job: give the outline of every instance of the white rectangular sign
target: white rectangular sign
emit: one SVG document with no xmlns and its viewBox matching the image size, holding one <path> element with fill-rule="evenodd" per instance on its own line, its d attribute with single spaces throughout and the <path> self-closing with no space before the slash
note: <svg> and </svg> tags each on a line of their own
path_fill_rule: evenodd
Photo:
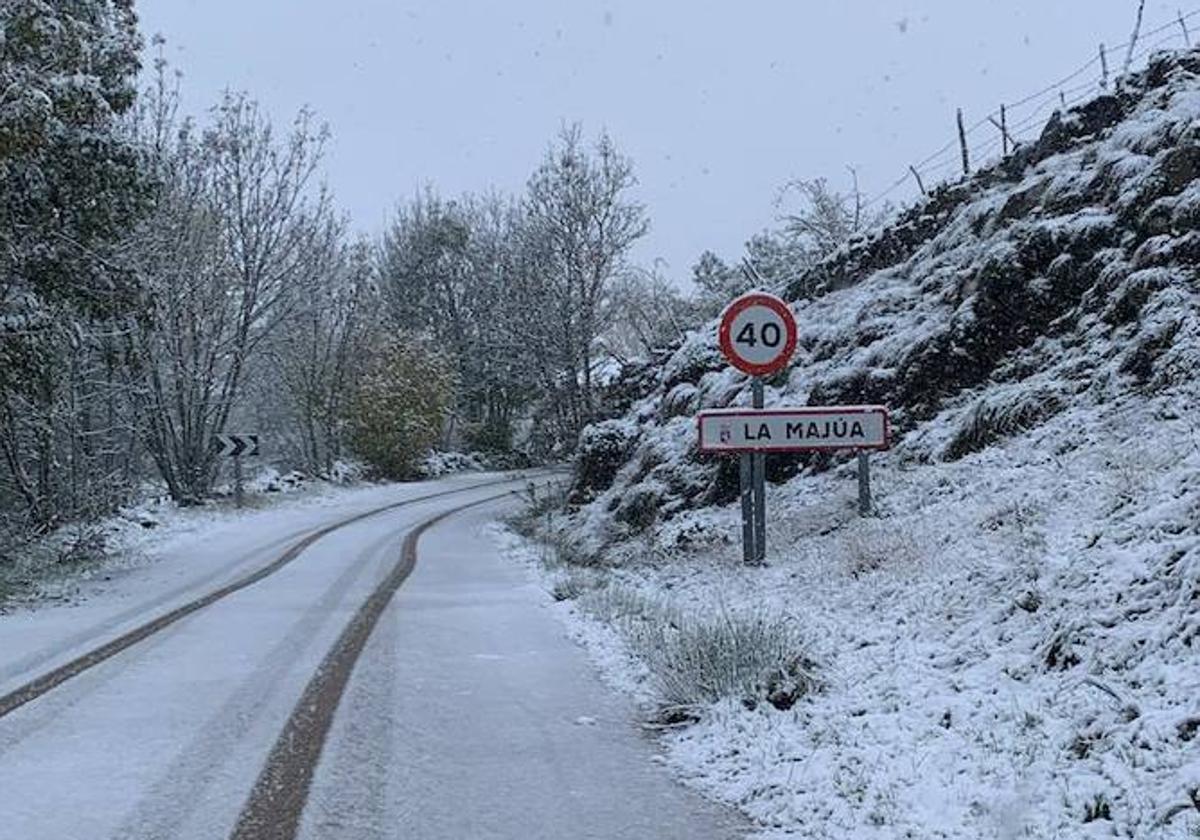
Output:
<svg viewBox="0 0 1200 840">
<path fill-rule="evenodd" d="M 698 415 L 699 445 L 700 451 L 712 453 L 830 451 L 849 449 L 887 449 L 890 433 L 888 410 L 881 406 L 835 406 L 788 409 L 732 409 L 705 411 Z"/>
</svg>

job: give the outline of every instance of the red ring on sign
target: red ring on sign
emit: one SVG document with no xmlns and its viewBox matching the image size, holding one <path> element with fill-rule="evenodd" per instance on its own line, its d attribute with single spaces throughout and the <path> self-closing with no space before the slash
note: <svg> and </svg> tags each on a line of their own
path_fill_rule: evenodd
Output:
<svg viewBox="0 0 1200 840">
<path fill-rule="evenodd" d="M 719 342 L 722 352 L 733 366 L 743 372 L 753 376 L 765 376 L 775 373 L 787 365 L 795 351 L 798 340 L 798 330 L 794 316 L 786 302 L 776 296 L 760 292 L 752 292 L 738 298 L 729 305 L 723 314 L 719 330 Z M 785 324 L 786 340 L 779 355 L 767 363 L 756 364 L 739 356 L 735 350 L 731 334 L 733 323 L 737 316 L 745 310 L 755 306 L 763 306 L 775 312 Z"/>
</svg>

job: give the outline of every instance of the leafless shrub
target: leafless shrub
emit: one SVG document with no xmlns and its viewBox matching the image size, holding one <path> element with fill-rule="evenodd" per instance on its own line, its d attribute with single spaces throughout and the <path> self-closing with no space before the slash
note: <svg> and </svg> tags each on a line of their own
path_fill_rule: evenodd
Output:
<svg viewBox="0 0 1200 840">
<path fill-rule="evenodd" d="M 725 698 L 739 699 L 750 707 L 764 700 L 783 710 L 815 686 L 804 640 L 793 622 L 765 611 L 732 612 L 723 610 L 714 615 L 682 612 L 645 597 L 628 587 L 611 585 L 588 595 L 588 609 L 616 624 L 652 674 L 664 710 L 696 709 Z"/>
<path fill-rule="evenodd" d="M 555 601 L 576 600 L 588 593 L 598 589 L 604 585 L 604 581 L 599 572 L 586 568 L 566 567 L 552 585 L 551 594 Z"/>
</svg>

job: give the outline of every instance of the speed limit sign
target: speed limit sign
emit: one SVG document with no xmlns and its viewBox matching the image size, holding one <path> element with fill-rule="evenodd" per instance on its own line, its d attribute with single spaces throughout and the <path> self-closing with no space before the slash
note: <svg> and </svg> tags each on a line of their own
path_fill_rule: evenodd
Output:
<svg viewBox="0 0 1200 840">
<path fill-rule="evenodd" d="M 776 296 L 760 292 L 751 292 L 736 299 L 726 308 L 720 323 L 719 338 L 721 350 L 733 366 L 752 376 L 767 376 L 783 368 L 794 353 L 797 342 L 797 329 L 794 317 L 786 302 Z"/>
</svg>

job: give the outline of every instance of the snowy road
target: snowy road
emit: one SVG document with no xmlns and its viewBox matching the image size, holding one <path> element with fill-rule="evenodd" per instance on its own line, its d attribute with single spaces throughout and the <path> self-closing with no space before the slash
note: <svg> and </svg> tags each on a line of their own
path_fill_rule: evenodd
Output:
<svg viewBox="0 0 1200 840">
<path fill-rule="evenodd" d="M 407 498 L 406 504 L 353 522 L 309 543 L 288 563 L 31 697 L 6 712 L 0 699 L 0 839 L 61 840 L 104 838 L 227 838 L 291 837 L 294 830 L 272 810 L 280 801 L 298 803 L 299 836 L 306 838 L 733 838 L 744 828 L 736 819 L 673 784 L 632 722 L 628 707 L 599 684 L 519 569 L 504 564 L 482 530 L 525 481 L 474 485 L 454 481 L 362 499 L 360 510 L 340 510 L 341 520 Z M 152 619 L 273 563 L 307 533 L 283 510 L 244 532 L 244 546 L 228 533 L 184 581 L 158 575 L 159 592 L 111 593 L 88 609 L 0 618 L 0 698 Z M 285 726 L 312 715 L 305 690 L 333 673 L 347 630 L 374 598 L 381 608 L 332 713 L 331 726 L 313 753 L 310 796 L 276 796 L 267 784 Z M 433 524 L 417 543 L 413 532 L 433 518 L 469 506 Z M 415 570 L 405 579 L 405 543 L 414 549 Z M 395 597 L 386 598 L 388 579 L 403 583 Z M 308 533 L 337 521 L 327 513 Z"/>
</svg>

